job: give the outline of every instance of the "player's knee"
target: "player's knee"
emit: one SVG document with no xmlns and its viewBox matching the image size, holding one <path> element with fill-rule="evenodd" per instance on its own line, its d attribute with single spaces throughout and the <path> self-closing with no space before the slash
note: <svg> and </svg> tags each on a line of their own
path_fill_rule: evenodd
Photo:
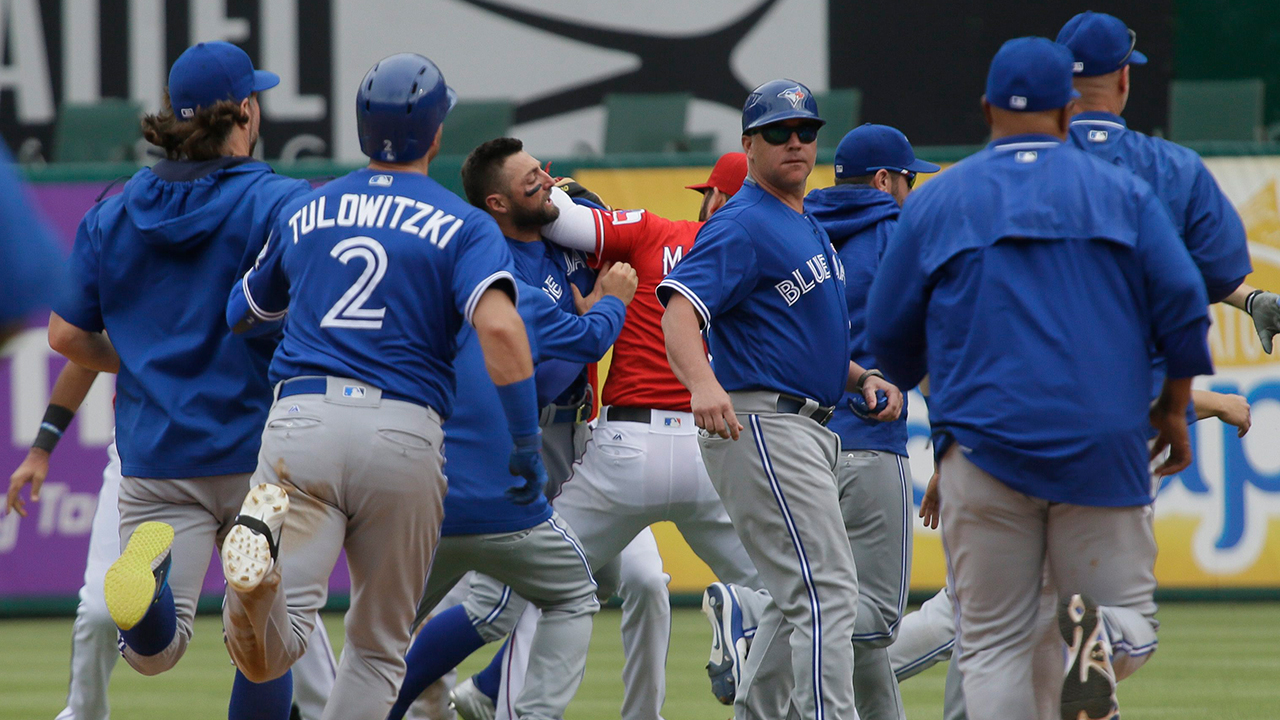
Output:
<svg viewBox="0 0 1280 720">
<path fill-rule="evenodd" d="M 127 648 L 122 651 L 122 656 L 128 664 L 141 674 L 145 676 L 155 676 L 167 671 L 176 665 L 182 654 L 171 647 L 155 655 L 141 655 Z"/>
<path fill-rule="evenodd" d="M 655 572 L 629 574 L 624 571 L 618 590 L 618 594 L 623 600 L 624 604 L 634 604 L 655 610 L 663 610 L 669 613 L 670 609 L 669 591 L 667 585 L 670 577 L 661 571 Z"/>
</svg>

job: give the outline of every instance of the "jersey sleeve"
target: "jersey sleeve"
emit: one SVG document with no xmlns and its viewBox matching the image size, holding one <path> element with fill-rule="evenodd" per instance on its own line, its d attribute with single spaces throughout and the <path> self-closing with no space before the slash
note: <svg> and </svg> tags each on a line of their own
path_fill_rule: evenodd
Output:
<svg viewBox="0 0 1280 720">
<path fill-rule="evenodd" d="M 598 362 L 616 340 L 625 319 L 626 307 L 618 298 L 610 296 L 602 297 L 585 315 L 579 316 L 562 311 L 544 292 L 525 292 L 520 299 L 521 313 L 538 338 L 539 356 L 542 360 L 556 359 L 584 363 Z"/>
<path fill-rule="evenodd" d="M 470 323 L 476 307 L 485 291 L 492 287 L 499 288 L 508 294 L 514 302 L 518 302 L 519 295 L 512 270 L 513 262 L 508 248 L 496 224 L 488 217 L 475 214 L 465 220 L 471 226 L 457 240 L 452 276 L 452 293 L 457 310 Z"/>
<path fill-rule="evenodd" d="M 1152 192 L 1142 195 L 1139 219 L 1139 234 L 1136 246 L 1142 267 L 1152 334 L 1157 348 L 1166 359 L 1169 377 L 1180 378 L 1213 373 L 1207 340 L 1208 318 L 1208 299 L 1204 285 L 1196 266 L 1174 227 L 1165 207 Z"/>
<path fill-rule="evenodd" d="M 231 290 L 226 311 L 228 325 L 238 334 L 260 335 L 274 330 L 287 314 L 289 302 L 289 283 L 283 267 L 283 257 L 290 235 L 284 232 L 281 221 L 277 219 L 254 264 Z"/>
<path fill-rule="evenodd" d="M 759 271 L 754 244 L 745 228 L 734 219 L 721 222 L 710 222 L 701 228 L 689 253 L 674 268 L 657 287 L 658 298 L 665 308 L 673 292 L 682 295 L 691 302 L 699 316 L 702 327 L 709 325 L 715 316 L 730 309 L 746 298 L 759 280 Z"/>
<path fill-rule="evenodd" d="M 876 275 L 871 285 L 866 306 L 866 327 L 867 349 L 876 359 L 877 367 L 896 385 L 905 389 L 917 386 L 927 373 L 926 313 L 928 302 L 925 271 L 920 262 L 922 238 L 908 215 L 904 212 L 893 235 L 888 241 Z"/>
<path fill-rule="evenodd" d="M 1184 225 L 1185 233 L 1184 242 L 1203 278 L 1210 302 L 1219 302 L 1231 294 L 1252 270 L 1245 228 L 1238 213 L 1203 163 L 1198 160 Z"/>
<path fill-rule="evenodd" d="M 594 209 L 599 225 L 599 241 L 596 253 L 597 262 L 628 262 L 643 244 L 645 238 L 651 235 L 654 216 L 644 210 L 618 210 L 610 213 Z"/>
<path fill-rule="evenodd" d="M 68 266 L 69 281 L 67 291 L 54 303 L 53 310 L 67 322 L 86 332 L 101 332 L 104 328 L 99 292 L 100 264 L 100 246 L 96 228 L 97 208 L 88 213 L 79 225 Z"/>
</svg>

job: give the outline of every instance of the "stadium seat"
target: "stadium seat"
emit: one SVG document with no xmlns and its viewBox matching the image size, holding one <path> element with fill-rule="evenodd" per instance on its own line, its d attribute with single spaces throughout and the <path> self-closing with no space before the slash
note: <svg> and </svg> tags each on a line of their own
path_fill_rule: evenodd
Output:
<svg viewBox="0 0 1280 720">
<path fill-rule="evenodd" d="M 459 101 L 445 120 L 442 143 L 443 153 L 451 155 L 466 155 L 483 142 L 507 135 L 514 121 L 515 111 L 514 102 L 509 100 L 489 100 L 487 101 Z"/>
<path fill-rule="evenodd" d="M 1212 140 L 1239 141 L 1263 141 L 1263 123 L 1265 84 L 1260 78 L 1233 80 L 1171 80 L 1169 91 L 1169 139 L 1178 142 L 1188 142 Z"/>
<path fill-rule="evenodd" d="M 691 150 L 693 145 L 705 145 L 704 139 L 687 136 L 685 129 L 688 107 L 693 95 L 687 93 L 610 93 L 604 97 L 607 116 L 604 153 L 654 153 Z"/>
<path fill-rule="evenodd" d="M 853 89 L 832 89 L 824 93 L 815 93 L 820 115 L 828 122 L 819 134 L 818 141 L 819 150 L 834 150 L 845 134 L 859 124 L 862 95 L 860 89 Z"/>
<path fill-rule="evenodd" d="M 87 104 L 66 103 L 60 107 L 54 133 L 52 158 L 55 163 L 76 162 L 127 162 L 135 160 L 135 147 L 142 136 L 140 121 L 142 113 L 139 104 L 123 99 L 107 98 L 95 103 Z"/>
</svg>

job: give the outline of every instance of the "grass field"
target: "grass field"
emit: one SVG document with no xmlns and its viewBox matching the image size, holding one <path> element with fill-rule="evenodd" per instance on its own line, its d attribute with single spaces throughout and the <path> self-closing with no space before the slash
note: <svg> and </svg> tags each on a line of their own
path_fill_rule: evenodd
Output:
<svg viewBox="0 0 1280 720">
<path fill-rule="evenodd" d="M 1122 685 L 1120 694 L 1125 720 L 1148 720 L 1195 717 L 1199 720 L 1269 720 L 1280 716 L 1280 604 L 1170 604 L 1161 608 L 1161 650 L 1139 674 Z M 113 717 L 122 719 L 176 717 L 186 720 L 224 719 L 232 672 L 222 644 L 218 617 L 199 617 L 195 638 L 185 658 L 174 671 L 150 679 L 139 675 L 123 663 L 118 664 L 110 689 Z M 0 720 L 51 719 L 63 706 L 67 677 L 70 619 L 0 621 L 0 639 L 5 650 L 0 659 Z M 732 714 L 711 697 L 705 671 L 708 631 L 704 618 L 696 610 L 675 610 L 668 668 L 668 695 L 663 715 L 668 720 L 715 720 Z M 567 716 L 568 720 L 595 720 L 618 716 L 621 694 L 621 653 L 618 633 L 619 611 L 607 609 L 597 617 L 586 679 Z M 908 718 L 940 718 L 945 667 L 937 667 L 902 685 Z M 325 618 L 337 650 L 341 642 L 341 617 L 335 614 Z M 471 673 L 488 661 L 484 650 L 465 663 L 462 672 Z"/>
</svg>

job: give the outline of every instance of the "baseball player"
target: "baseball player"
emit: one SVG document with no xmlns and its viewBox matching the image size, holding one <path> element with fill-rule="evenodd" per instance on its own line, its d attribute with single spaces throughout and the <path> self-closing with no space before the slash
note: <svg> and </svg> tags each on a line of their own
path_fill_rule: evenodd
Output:
<svg viewBox="0 0 1280 720">
<path fill-rule="evenodd" d="M 516 292 L 509 255 L 493 222 L 426 176 L 430 162 L 439 151 L 442 122 L 457 98 L 431 60 L 408 52 L 380 60 L 361 81 L 356 100 L 361 147 L 371 164 L 286 205 L 259 260 L 230 293 L 226 319 L 238 333 L 267 333 L 289 314 L 269 372 L 277 384 L 252 487 L 222 549 L 222 563 L 229 587 L 224 612 L 228 651 L 248 678 L 263 682 L 281 676 L 302 653 L 325 601 L 328 577 L 343 547 L 352 570 L 352 604 L 346 623 L 347 637 L 334 688 L 322 718 L 385 718 L 402 679 L 416 601 L 420 598 L 440 533 L 444 492 L 442 421 L 452 413 L 458 332 L 467 321 L 474 329 L 512 440 L 509 470 L 523 479 L 513 494 L 539 493 L 547 478 L 538 455 L 540 442 L 530 348 L 514 300 Z"/>
<path fill-rule="evenodd" d="M 54 720 L 105 720 L 109 715 L 107 688 L 111 673 L 119 656 L 116 626 L 107 610 L 103 591 L 106 569 L 120 556 L 118 497 L 121 474 L 120 458 L 114 440 L 107 448 L 108 462 L 105 468 L 89 537 L 89 551 L 72 634 L 72 663 L 66 708 Z M 20 495 L 22 488 L 31 485 L 31 502 L 38 502 L 40 489 L 49 472 L 51 454 L 82 403 L 98 373 L 67 362 L 56 379 L 45 414 L 32 447 L 20 465 L 11 475 L 6 508 L 26 517 L 25 505 Z M 323 624 L 318 624 L 306 655 L 295 667 L 294 705 L 301 720 L 318 720 L 333 684 L 336 662 Z"/>
<path fill-rule="evenodd" d="M 865 407 L 861 393 L 845 392 L 828 426 L 841 437 L 841 455 L 837 475 L 843 515 L 858 572 L 859 606 L 853 638 L 855 698 L 860 718 L 905 718 L 896 680 L 889 662 L 887 647 L 893 642 L 906 604 L 912 548 L 911 481 L 907 457 L 906 403 L 898 419 L 883 423 Z M 846 270 L 846 295 L 849 307 L 852 360 L 865 367 L 875 367 L 875 358 L 866 350 L 867 295 L 881 256 L 896 226 L 900 207 L 911 191 L 918 173 L 936 173 L 940 166 L 916 158 L 908 139 L 893 127 L 867 124 L 848 132 L 835 151 L 835 186 L 808 193 L 804 206 L 826 230 Z"/>
<path fill-rule="evenodd" d="M 1154 449 L 1171 451 L 1156 473 L 1166 476 L 1187 466 L 1191 458 L 1185 415 L 1193 376 L 1213 372 L 1207 345 L 1207 299 L 1203 282 L 1158 197 L 1131 174 L 1065 145 L 1073 97 L 1070 49 L 1043 38 L 1022 38 L 1005 43 L 992 61 L 983 105 L 994 139 L 987 149 L 958 164 L 907 202 L 871 289 L 868 313 L 882 320 L 869 328 L 869 347 L 889 376 L 908 388 L 930 375 L 931 421 L 945 485 L 942 530 L 959 618 L 959 662 L 970 717 L 1033 717 L 1047 697 L 1060 698 L 1062 717 L 1104 718 L 1116 715 L 1115 682 L 1135 671 L 1150 654 L 1126 653 L 1155 643 L 1155 541 L 1147 518 L 1152 491 L 1147 465 L 1149 423 L 1158 430 Z M 1057 622 L 1070 660 L 1065 678 L 1034 683 L 1031 667 L 1045 570 L 1062 596 Z M 1166 357 L 1167 373 L 1159 399 L 1149 410 L 1150 346 Z M 1072 298 L 1070 312 L 1063 312 L 1062 298 Z"/>
<path fill-rule="evenodd" d="M 590 616 L 599 608 L 587 558 L 572 529 L 540 493 L 526 497 L 522 505 L 503 500 L 506 468 L 495 464 L 492 448 L 495 425 L 489 411 L 488 381 L 478 375 L 473 341 L 465 340 L 457 362 L 460 400 L 455 417 L 445 424 L 452 486 L 446 502 L 444 536 L 419 611 L 420 619 L 466 571 L 473 568 L 507 584 L 506 594 L 516 594 L 541 609 L 529 660 L 528 679 L 515 702 L 516 716 L 561 717 L 583 673 L 590 634 Z M 583 363 L 599 361 L 616 339 L 635 289 L 635 272 L 623 262 L 612 267 L 598 280 L 603 296 L 581 317 L 563 310 L 544 289 L 522 283 L 520 307 L 534 347 L 540 403 L 551 402 L 580 371 Z M 503 138 L 483 143 L 470 154 L 462 168 L 469 201 L 492 215 L 516 251 L 541 244 L 541 227 L 532 218 L 554 217 L 558 210 L 547 201 L 552 181 L 516 139 Z M 407 679 L 389 718 L 399 720 L 422 688 L 467 657 L 486 640 L 479 631 L 495 614 L 489 606 L 476 606 L 469 600 L 432 619 L 435 631 L 420 633 L 407 659 L 411 675 L 422 673 L 412 688 Z"/>
<path fill-rule="evenodd" d="M 22 328 L 22 321 L 38 307 L 50 304 L 64 289 L 66 278 L 58 247 L 43 220 L 32 210 L 34 206 L 22 185 L 6 146 L 0 142 L 0 235 L 3 239 L 0 243 L 0 347 Z"/>
<path fill-rule="evenodd" d="M 247 340 L 230 335 L 221 309 L 226 287 L 252 264 L 281 205 L 309 190 L 307 182 L 280 177 L 250 156 L 258 136 L 260 113 L 256 94 L 280 82 L 274 74 L 254 69 L 248 56 L 233 44 L 204 42 L 186 50 L 170 69 L 166 109 L 143 120 L 145 137 L 166 151 L 167 159 L 132 176 L 121 194 L 102 201 L 87 213 L 79 228 L 70 263 L 74 290 L 56 305 L 48 327 L 51 347 L 91 371 L 117 372 L 116 425 L 122 476 L 119 492 L 121 555 L 104 573 L 105 605 L 120 631 L 120 649 L 126 661 L 145 675 L 169 670 L 185 653 L 208 557 L 230 529 L 254 466 L 270 391 L 265 372 L 275 340 Z M 287 717 L 292 695 L 290 677 L 257 688 L 237 675 L 229 716 L 238 717 L 252 708 L 279 707 Z"/>
<path fill-rule="evenodd" d="M 1114 16 L 1086 11 L 1070 19 L 1057 37 L 1073 53 L 1073 87 L 1082 95 L 1075 104 L 1068 142 L 1111 163 L 1128 169 L 1150 184 L 1159 199 L 1169 208 L 1174 224 L 1201 275 L 1211 302 L 1223 301 L 1251 312 L 1265 350 L 1280 319 L 1275 310 L 1275 296 L 1242 283 L 1251 269 L 1244 227 L 1237 213 L 1196 154 L 1187 148 L 1128 129 L 1120 115 L 1129 97 L 1129 66 L 1145 64 L 1148 58 L 1136 49 L 1136 35 Z M 903 667 L 907 678 L 949 655 L 948 637 L 954 630 L 950 597 L 943 591 L 920 608 L 928 614 L 903 625 L 902 639 L 894 649 L 896 667 Z M 1248 406 L 1241 398 L 1196 390 L 1187 422 L 1214 415 L 1241 429 L 1247 428 Z M 947 718 L 963 717 L 962 698 L 948 700 Z M 1160 373 L 1164 363 L 1157 356 L 1156 371 Z"/>
<path fill-rule="evenodd" d="M 544 230 L 561 212 L 552 201 L 551 179 L 515 138 L 499 138 L 480 145 L 463 166 L 463 179 L 470 203 L 486 210 L 499 225 L 515 258 L 516 277 L 540 290 L 565 318 L 574 319 L 578 309 L 587 310 L 606 286 L 597 282 L 595 291 L 579 278 L 578 267 L 590 274 L 582 255 L 543 242 Z M 476 574 L 465 608 L 477 621 L 475 634 L 448 631 L 449 614 L 434 619 L 415 641 L 415 647 L 434 648 L 423 653 L 424 663 L 431 665 L 430 671 L 412 671 L 401 690 L 401 703 L 416 696 L 427 685 L 482 644 L 506 635 L 525 611 L 526 601 L 489 575 Z M 651 533 L 646 533 L 622 560 L 617 590 L 624 600 L 624 637 L 629 643 L 624 678 L 652 677 L 652 672 L 637 673 L 637 658 L 652 656 L 656 652 L 645 644 L 652 638 L 662 636 L 658 668 L 663 665 L 670 610 L 661 560 Z M 538 366 L 539 403 L 557 404 L 551 399 L 564 396 L 563 387 L 579 382 L 586 370 L 581 359 L 575 365 L 556 360 Z M 656 718 L 661 702 L 660 679 L 644 685 L 628 682 L 623 716 Z M 619 553 L 599 558 L 583 543 L 593 572 Z M 474 683 L 456 688 L 455 693 L 480 693 Z M 556 438 L 566 445 L 566 455 L 571 457 L 570 434 L 565 433 Z M 449 662 L 444 662 L 438 646 L 450 645 Z M 508 684 L 508 693 L 519 696 L 520 684 Z M 472 701 L 455 696 L 455 704 L 466 705 Z M 574 528 L 574 518 L 562 516 L 565 523 Z M 528 662 L 523 654 L 508 662 Z"/>
<path fill-rule="evenodd" d="M 689 394 L 672 373 L 661 340 L 661 307 L 654 292 L 659 283 L 692 246 L 701 224 L 739 190 L 746 175 L 746 155 L 730 152 L 719 159 L 706 183 L 690 187 L 704 194 L 698 222 L 672 221 L 643 210 L 607 211 L 574 202 L 559 187 L 552 192 L 560 217 L 542 230 L 547 240 L 592 254 L 593 264 L 604 267 L 613 262 L 627 262 L 636 267 L 641 286 L 616 344 L 603 395 L 604 406 L 580 463 L 554 500 L 556 509 L 578 533 L 594 569 L 611 560 L 655 521 L 672 520 L 695 551 L 723 581 L 755 590 L 762 584 L 710 481 L 696 443 L 696 426 L 688 410 Z M 665 695 L 665 665 L 670 632 L 669 611 L 661 607 L 660 622 L 635 625 L 642 633 L 623 632 L 626 645 L 624 718 L 657 718 Z M 736 626 L 715 609 L 727 603 L 730 590 L 722 584 L 703 603 L 719 634 L 727 627 L 739 627 L 738 640 L 750 638 L 765 601 L 743 602 L 744 616 Z M 708 667 L 716 694 L 732 701 L 737 668 L 723 661 L 728 643 L 720 642 Z"/>
<path fill-rule="evenodd" d="M 742 126 L 749 177 L 742 189 L 701 228 L 692 250 L 658 286 L 658 297 L 666 306 L 662 327 L 673 372 L 691 392 L 690 406 L 697 425 L 707 432 L 699 441 L 709 475 L 771 598 L 754 639 L 779 650 L 749 654 L 734 704 L 737 717 L 769 717 L 777 708 L 752 706 L 750 685 L 757 676 L 764 684 L 790 681 L 789 713 L 804 718 L 853 717 L 853 634 L 858 592 L 854 561 L 841 512 L 835 477 L 840 439 L 824 426 L 846 388 L 866 390 L 868 406 L 876 409 L 875 390 L 897 391 L 850 360 L 849 324 L 844 268 L 821 225 L 803 210 L 804 186 L 815 162 L 817 133 L 823 122 L 811 93 L 802 83 L 777 79 L 755 88 L 744 104 Z M 899 394 L 880 410 L 886 418 L 896 417 L 902 400 Z M 700 332 L 705 326 L 715 367 L 709 363 Z"/>
</svg>

